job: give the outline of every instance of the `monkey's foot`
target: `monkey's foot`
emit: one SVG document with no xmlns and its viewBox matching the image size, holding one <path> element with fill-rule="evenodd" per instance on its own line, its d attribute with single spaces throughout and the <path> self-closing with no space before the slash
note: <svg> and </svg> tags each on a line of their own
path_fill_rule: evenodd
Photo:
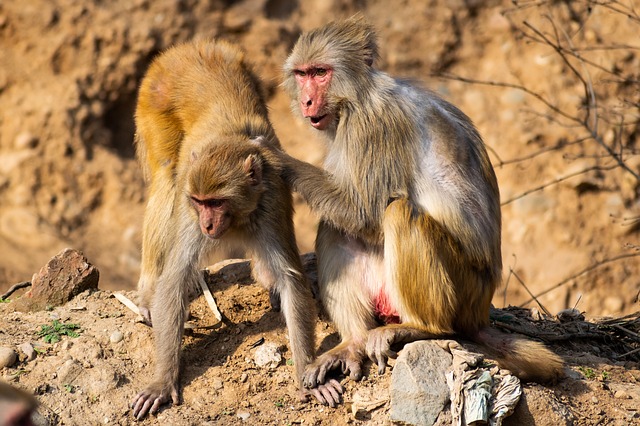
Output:
<svg viewBox="0 0 640 426">
<path fill-rule="evenodd" d="M 401 325 L 390 325 L 376 328 L 369 331 L 365 350 L 367 355 L 371 361 L 378 365 L 378 374 L 384 374 L 388 359 L 391 358 L 395 359 L 398 355 L 396 351 L 392 349 L 392 345 L 397 344 L 403 344 L 419 340 L 437 337 L 432 334 L 420 329 L 409 326 Z"/>
<path fill-rule="evenodd" d="M 316 388 L 320 385 L 324 384 L 328 373 L 339 368 L 344 375 L 349 374 L 350 379 L 358 381 L 362 378 L 362 369 L 363 353 L 359 345 L 353 343 L 349 344 L 342 343 L 342 344 L 317 358 L 314 362 L 307 366 L 302 377 L 303 386 L 308 389 Z"/>
<path fill-rule="evenodd" d="M 392 329 L 384 327 L 379 327 L 369 331 L 366 347 L 366 353 L 370 360 L 378 366 L 378 374 L 384 374 L 388 359 L 391 358 L 397 358 L 397 353 L 391 349 L 391 345 L 395 342 L 397 329 Z"/>
<path fill-rule="evenodd" d="M 179 404 L 177 385 L 167 385 L 159 383 L 155 383 L 150 385 L 144 390 L 138 393 L 131 403 L 131 407 L 133 410 L 133 414 L 138 420 L 144 418 L 148 413 L 153 414 L 157 413 L 161 405 L 165 404 L 171 400 L 175 406 Z"/>
<path fill-rule="evenodd" d="M 333 408 L 334 408 L 342 402 L 342 394 L 344 390 L 340 383 L 334 379 L 330 379 L 327 383 L 319 385 L 317 387 L 310 389 L 305 389 L 300 391 L 300 399 L 304 402 L 308 401 L 308 397 L 312 396 L 320 403 L 324 405 L 328 405 Z"/>
</svg>

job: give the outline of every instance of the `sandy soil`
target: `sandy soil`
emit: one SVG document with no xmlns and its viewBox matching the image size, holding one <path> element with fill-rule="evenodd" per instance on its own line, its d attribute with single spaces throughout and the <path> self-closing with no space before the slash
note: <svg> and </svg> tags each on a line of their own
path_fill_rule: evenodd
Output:
<svg viewBox="0 0 640 426">
<path fill-rule="evenodd" d="M 266 84 L 272 120 L 287 151 L 314 164 L 322 161 L 322 147 L 305 124 L 291 116 L 288 100 L 278 87 L 280 67 L 299 32 L 360 10 L 380 30 L 381 68 L 395 75 L 415 79 L 461 107 L 475 122 L 488 145 L 498 177 L 503 201 L 504 287 L 493 300 L 497 307 L 523 304 L 532 308 L 529 291 L 553 314 L 571 306 L 592 316 L 621 315 L 639 311 L 638 214 L 640 160 L 637 154 L 640 56 L 637 36 L 640 20 L 627 1 L 602 6 L 591 2 L 533 2 L 518 6 L 509 1 L 403 0 L 390 9 L 388 1 L 285 2 L 274 0 L 153 2 L 142 0 L 99 3 L 62 0 L 0 3 L 0 184 L 0 291 L 29 278 L 64 246 L 80 249 L 101 271 L 100 291 L 49 312 L 12 314 L 11 304 L 1 304 L 0 345 L 9 346 L 37 340 L 34 332 L 54 315 L 82 325 L 81 337 L 44 347 L 37 359 L 1 371 L 19 386 L 37 394 L 52 424 L 131 424 L 126 402 L 151 373 L 151 333 L 109 295 L 109 291 L 134 289 L 139 269 L 140 234 L 145 197 L 143 181 L 133 155 L 133 110 L 140 79 L 154 54 L 176 42 L 203 37 L 224 37 L 244 46 Z M 357 420 L 349 406 L 358 392 L 385 392 L 389 376 L 370 375 L 364 383 L 347 383 L 346 406 L 333 410 L 292 400 L 292 367 L 283 365 L 268 373 L 253 366 L 251 344 L 261 338 L 287 347 L 282 320 L 269 309 L 267 296 L 255 286 L 231 285 L 214 291 L 231 324 L 217 329 L 193 333 L 185 339 L 183 406 L 170 408 L 147 422 L 162 424 L 242 423 L 239 412 L 249 413 L 248 423 L 385 423 L 384 407 L 373 413 L 370 420 Z M 600 342 L 590 350 L 558 347 L 574 367 L 576 377 L 535 394 L 551 396 L 573 413 L 576 424 L 629 424 L 637 421 L 639 367 L 603 355 Z M 316 219 L 298 199 L 296 221 L 299 246 L 303 252 L 312 250 Z M 582 122 L 587 104 L 583 82 L 571 71 L 573 65 L 597 100 L 598 125 L 592 138 Z M 318 323 L 318 343 L 325 348 L 338 340 L 326 318 Z M 213 320 L 199 300 L 193 307 L 199 323 L 210 324 Z M 556 42 L 581 54 L 582 63 L 565 52 L 566 62 L 551 45 Z M 108 338 L 118 329 L 125 339 L 115 345 Z M 441 76 L 457 76 L 495 84 L 477 84 Z M 542 413 L 536 424 L 545 424 L 549 416 Z"/>
</svg>

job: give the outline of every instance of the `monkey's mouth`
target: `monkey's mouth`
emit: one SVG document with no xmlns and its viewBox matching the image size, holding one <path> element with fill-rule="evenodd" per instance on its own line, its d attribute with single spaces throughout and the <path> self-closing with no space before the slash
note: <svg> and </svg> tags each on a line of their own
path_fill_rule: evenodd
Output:
<svg viewBox="0 0 640 426">
<path fill-rule="evenodd" d="M 330 119 L 329 114 L 323 114 L 325 115 L 317 116 L 313 116 L 309 117 L 310 121 L 310 124 L 315 128 L 319 130 L 324 130 L 328 125 L 330 121 Z"/>
</svg>

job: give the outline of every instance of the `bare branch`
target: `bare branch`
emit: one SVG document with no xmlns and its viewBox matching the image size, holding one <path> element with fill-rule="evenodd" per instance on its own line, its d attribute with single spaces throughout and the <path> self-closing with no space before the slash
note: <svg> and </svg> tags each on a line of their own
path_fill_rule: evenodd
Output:
<svg viewBox="0 0 640 426">
<path fill-rule="evenodd" d="M 524 302 L 520 304 L 520 307 L 523 307 L 535 300 L 535 297 L 539 297 L 565 285 L 570 282 L 590 272 L 608 264 L 611 263 L 628 258 L 639 257 L 640 253 L 630 253 L 616 256 L 612 258 L 605 259 L 589 266 L 585 268 L 577 273 L 570 276 L 555 284 L 547 289 L 540 292 L 533 297 Z"/>
</svg>

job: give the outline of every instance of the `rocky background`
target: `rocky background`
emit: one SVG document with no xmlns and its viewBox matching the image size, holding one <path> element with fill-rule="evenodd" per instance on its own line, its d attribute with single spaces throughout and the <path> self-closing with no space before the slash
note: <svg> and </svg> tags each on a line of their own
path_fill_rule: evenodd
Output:
<svg viewBox="0 0 640 426">
<path fill-rule="evenodd" d="M 81 250 L 100 271 L 99 288 L 109 291 L 87 297 L 92 322 L 117 314 L 110 327 L 131 317 L 108 296 L 112 290 L 133 290 L 139 273 L 141 228 L 145 197 L 143 180 L 133 154 L 133 115 L 138 85 L 152 57 L 173 44 L 195 38 L 221 37 L 242 45 L 268 89 L 271 118 L 285 148 L 295 156 L 320 164 L 323 150 L 308 127 L 289 112 L 289 101 L 279 89 L 281 65 L 300 32 L 361 11 L 379 30 L 381 53 L 379 67 L 395 75 L 414 79 L 457 105 L 473 119 L 485 140 L 498 177 L 503 203 L 504 288 L 494 297 L 495 306 L 521 305 L 554 314 L 574 307 L 592 317 L 606 315 L 620 316 L 638 311 L 640 279 L 638 256 L 640 158 L 638 151 L 640 90 L 640 17 L 629 0 L 605 2 L 583 0 L 569 3 L 550 1 L 405 0 L 391 3 L 375 0 L 286 1 L 282 0 L 203 0 L 82 2 L 67 0 L 34 0 L 0 3 L 0 292 L 17 282 L 27 281 L 53 256 L 67 246 Z M 123 390 L 119 386 L 129 381 L 127 366 L 144 380 L 151 334 L 129 323 L 123 345 L 137 356 L 124 349 L 104 349 L 112 344 L 100 328 L 87 340 L 106 345 L 96 360 L 119 354 L 125 357 L 112 388 L 118 388 L 117 414 L 108 419 L 126 418 L 124 399 L 133 396 L 137 383 Z M 263 314 L 274 339 L 287 343 L 276 314 L 267 313 L 269 305 L 245 286 L 230 286 L 217 295 L 228 309 L 251 313 L 254 322 Z M 296 219 L 298 243 L 303 252 L 312 251 L 316 219 L 299 200 Z M 8 339 L 16 346 L 52 313 L 13 314 L 22 336 Z M 247 344 L 260 330 L 246 334 L 248 326 L 241 315 L 230 339 Z M 243 362 L 245 356 L 226 347 L 223 356 Z M 188 382 L 211 379 L 200 370 Z M 7 323 L 0 325 L 0 339 L 9 338 Z M 38 374 L 52 374 L 59 367 L 52 363 Z M 82 322 L 68 307 L 61 315 Z M 344 408 L 339 419 L 354 421 Z M 67 424 L 82 424 L 74 417 L 64 417 Z M 87 393 L 72 400 L 83 406 Z M 232 406 L 229 419 L 241 422 Z M 267 385 L 253 385 L 254 396 Z M 311 416 L 306 421 L 335 421 Z M 202 389 L 202 405 L 211 400 Z M 275 383 L 290 385 L 283 375 Z M 326 334 L 332 331 L 329 324 L 322 323 Z M 62 382 L 50 387 L 65 390 Z M 592 424 L 589 417 L 578 424 Z M 2 310 L 13 311 L 9 303 Z"/>
</svg>

